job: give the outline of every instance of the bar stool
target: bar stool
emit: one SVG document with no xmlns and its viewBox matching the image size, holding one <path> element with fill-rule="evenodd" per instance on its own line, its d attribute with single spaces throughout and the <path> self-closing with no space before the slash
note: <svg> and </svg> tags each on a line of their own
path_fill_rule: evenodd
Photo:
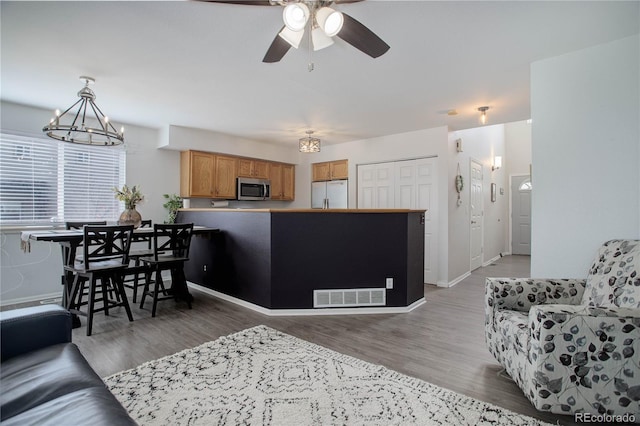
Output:
<svg viewBox="0 0 640 426">
<path fill-rule="evenodd" d="M 136 303 L 138 286 L 144 286 L 147 268 L 147 266 L 141 263 L 141 258 L 151 256 L 153 255 L 152 240 L 152 233 L 142 235 L 134 233 L 132 237 L 132 243 L 147 243 L 147 247 L 144 249 L 131 249 L 129 254 L 130 266 L 126 270 L 123 282 L 125 287 L 133 289 L 133 295 L 132 299 L 133 303 Z M 140 228 L 152 228 L 152 220 L 142 220 Z"/>
<path fill-rule="evenodd" d="M 186 301 L 190 310 L 192 298 L 188 291 L 184 269 L 184 263 L 189 260 L 189 251 L 193 228 L 193 223 L 187 224 L 154 224 L 153 243 L 153 257 L 142 257 L 141 261 L 148 267 L 145 283 L 139 308 L 143 308 L 146 295 L 151 296 L 153 300 L 152 317 L 155 317 L 158 300 L 175 299 L 182 299 Z M 171 270 L 171 286 L 169 290 L 165 289 L 161 274 L 165 270 Z M 154 289 L 150 291 L 151 278 L 155 272 Z"/>
<path fill-rule="evenodd" d="M 128 266 L 128 258 L 133 230 L 133 226 L 85 225 L 83 231 L 82 260 L 77 262 L 72 266 L 65 266 L 65 270 L 71 273 L 74 277 L 70 294 L 69 309 L 72 313 L 87 316 L 87 336 L 91 336 L 94 313 L 104 311 L 105 315 L 109 315 L 109 309 L 120 306 L 125 308 L 129 321 L 134 321 L 127 299 L 122 280 L 123 273 Z M 116 301 L 109 298 L 109 289 L 116 293 Z M 88 294 L 88 300 L 84 303 L 83 296 Z M 102 307 L 97 309 L 96 305 L 102 301 Z M 87 306 L 86 312 L 81 310 L 81 306 Z M 85 292 L 85 286 L 88 286 L 88 292 Z"/>
</svg>

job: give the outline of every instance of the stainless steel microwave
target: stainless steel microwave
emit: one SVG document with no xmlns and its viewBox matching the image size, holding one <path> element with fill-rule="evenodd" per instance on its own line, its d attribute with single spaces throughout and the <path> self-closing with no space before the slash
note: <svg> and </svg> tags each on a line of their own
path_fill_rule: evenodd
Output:
<svg viewBox="0 0 640 426">
<path fill-rule="evenodd" d="M 242 178 L 243 177 L 237 179 L 237 200 L 251 200 L 255 201 L 270 200 L 270 181 L 262 179 Z"/>
</svg>

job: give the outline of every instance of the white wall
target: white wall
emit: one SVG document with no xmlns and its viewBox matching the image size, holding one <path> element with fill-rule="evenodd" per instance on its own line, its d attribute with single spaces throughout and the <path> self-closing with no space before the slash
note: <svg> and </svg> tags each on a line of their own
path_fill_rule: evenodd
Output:
<svg viewBox="0 0 640 426">
<path fill-rule="evenodd" d="M 491 125 L 472 129 L 451 132 L 448 140 L 449 167 L 447 183 L 449 221 L 448 225 L 449 241 L 449 258 L 448 273 L 450 282 L 456 282 L 467 275 L 470 271 L 470 163 L 472 159 L 483 165 L 483 263 L 486 263 L 507 251 L 505 246 L 507 226 L 508 200 L 506 187 L 507 177 L 505 170 L 508 161 L 505 150 L 505 134 L 504 125 Z M 453 187 L 459 164 L 464 183 L 464 188 L 461 194 L 462 205 L 457 205 L 458 195 Z M 491 170 L 494 156 L 503 156 L 503 167 L 495 171 Z M 495 203 L 490 200 L 490 183 L 496 183 L 498 191 Z M 456 152 L 456 139 L 462 139 L 463 152 Z M 505 188 L 504 195 L 500 195 L 499 188 Z"/>
<path fill-rule="evenodd" d="M 504 164 L 507 176 L 529 174 L 532 161 L 532 149 L 531 124 L 525 120 L 516 122 L 508 123 L 504 125 L 505 135 L 505 155 Z"/>
<path fill-rule="evenodd" d="M 533 63 L 531 68 L 532 146 L 533 178 L 532 207 L 532 256 L 531 275 L 539 277 L 585 277 L 596 250 L 605 241 L 612 238 L 640 238 L 640 77 L 639 68 L 640 35 Z"/>
</svg>

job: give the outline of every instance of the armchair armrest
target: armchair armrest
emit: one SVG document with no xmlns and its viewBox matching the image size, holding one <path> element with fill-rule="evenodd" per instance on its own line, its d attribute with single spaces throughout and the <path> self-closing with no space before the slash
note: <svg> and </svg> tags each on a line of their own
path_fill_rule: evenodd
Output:
<svg viewBox="0 0 640 426">
<path fill-rule="evenodd" d="M 4 361 L 9 358 L 52 345 L 71 342 L 72 330 L 71 314 L 65 309 L 57 305 L 46 305 L 34 307 L 24 308 L 0 312 L 0 360 Z"/>
<path fill-rule="evenodd" d="M 526 312 L 534 305 L 549 304 L 577 305 L 581 303 L 582 298 L 586 284 L 586 279 L 543 279 L 521 278 L 487 278 L 485 289 L 485 320 L 487 325 L 491 324 L 493 328 L 495 310 L 504 309 Z"/>
</svg>

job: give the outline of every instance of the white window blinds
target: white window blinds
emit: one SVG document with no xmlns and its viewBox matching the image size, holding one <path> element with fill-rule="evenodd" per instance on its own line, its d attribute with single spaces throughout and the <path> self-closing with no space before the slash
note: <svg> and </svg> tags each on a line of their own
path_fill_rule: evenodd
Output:
<svg viewBox="0 0 640 426">
<path fill-rule="evenodd" d="M 0 133 L 0 224 L 50 224 L 54 222 L 97 220 L 116 221 L 122 209 L 121 203 L 114 198 L 113 187 L 121 187 L 125 180 L 125 150 L 121 147 L 100 147 L 75 144 L 37 137 L 26 137 L 4 133 Z"/>
</svg>

